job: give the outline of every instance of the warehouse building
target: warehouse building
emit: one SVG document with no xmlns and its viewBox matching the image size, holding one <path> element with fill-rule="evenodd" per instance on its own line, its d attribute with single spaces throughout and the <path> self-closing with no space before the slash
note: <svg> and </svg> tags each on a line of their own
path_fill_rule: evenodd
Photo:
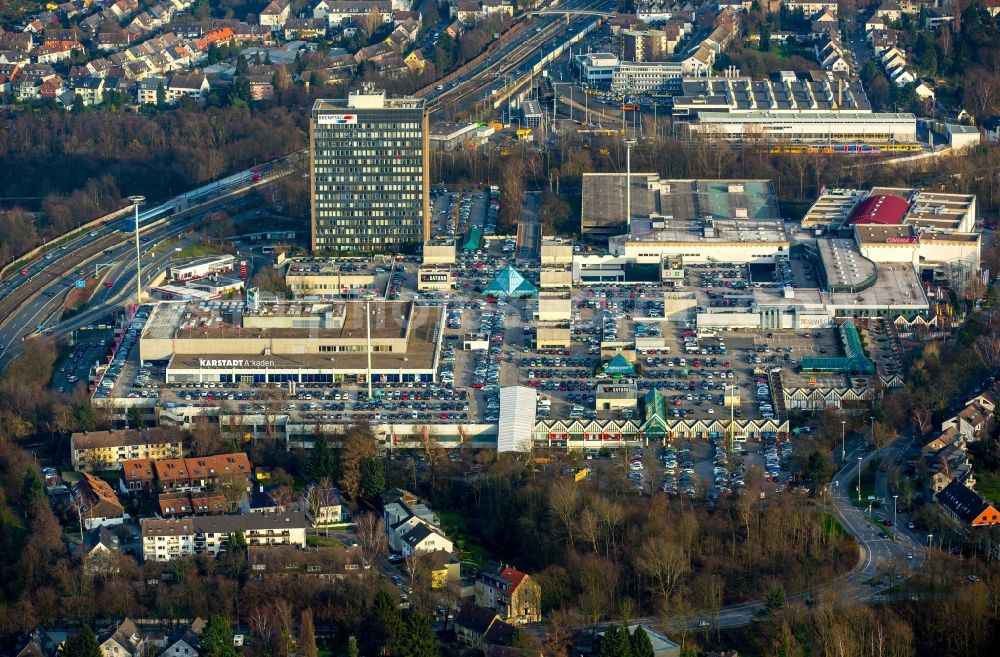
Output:
<svg viewBox="0 0 1000 657">
<path fill-rule="evenodd" d="M 684 124 L 688 138 L 717 139 L 750 143 L 783 142 L 825 144 L 832 146 L 846 144 L 916 144 L 916 119 L 912 113 L 878 113 L 854 111 L 837 111 L 790 114 L 768 110 L 755 110 L 739 113 L 698 111 L 697 120 Z"/>
<path fill-rule="evenodd" d="M 839 111 L 870 114 L 871 108 L 860 82 L 835 80 L 825 74 L 816 74 L 800 77 L 792 72 L 782 72 L 777 80 L 754 80 L 748 77 L 682 78 L 680 92 L 672 98 L 673 114 L 677 118 L 695 117 L 704 112 L 739 114 L 761 111 L 790 116 L 802 114 L 821 114 Z"/>
</svg>

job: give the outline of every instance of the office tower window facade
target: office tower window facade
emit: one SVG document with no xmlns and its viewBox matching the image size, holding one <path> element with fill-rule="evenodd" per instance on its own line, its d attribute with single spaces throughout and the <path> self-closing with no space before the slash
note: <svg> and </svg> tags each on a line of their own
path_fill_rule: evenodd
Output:
<svg viewBox="0 0 1000 657">
<path fill-rule="evenodd" d="M 416 98 L 386 99 L 384 92 L 367 91 L 350 94 L 347 100 L 317 100 L 312 110 L 310 126 L 311 211 L 312 249 L 317 252 L 327 251 L 346 254 L 411 252 L 426 239 L 429 231 L 428 128 L 424 100 Z"/>
</svg>

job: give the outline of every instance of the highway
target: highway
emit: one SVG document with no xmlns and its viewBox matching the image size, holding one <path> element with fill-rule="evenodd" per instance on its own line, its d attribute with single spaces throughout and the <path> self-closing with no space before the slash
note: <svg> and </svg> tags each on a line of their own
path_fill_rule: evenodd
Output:
<svg viewBox="0 0 1000 657">
<path fill-rule="evenodd" d="M 593 16 L 583 15 L 572 17 L 567 21 L 565 16 L 549 16 L 537 17 L 527 28 L 484 60 L 442 88 L 432 90 L 425 95 L 428 109 L 432 114 L 447 109 L 458 111 L 468 111 L 475 108 L 476 104 L 504 88 L 511 78 L 517 78 L 527 74 L 535 63 L 567 32 L 576 32 L 597 19 Z M 615 4 L 609 0 L 569 0 L 559 8 L 566 10 L 596 11 L 607 10 Z M 524 16 L 519 20 L 529 20 Z"/>
<path fill-rule="evenodd" d="M 76 329 L 106 315 L 135 294 L 135 258 L 134 233 L 121 230 L 131 219 L 115 219 L 25 263 L 0 284 L 0 370 L 21 352 L 21 341 L 38 330 L 39 325 L 45 325 L 44 334 L 59 335 Z M 149 282 L 172 254 L 168 252 L 156 253 L 156 246 L 190 228 L 192 222 L 208 212 L 228 207 L 239 202 L 247 192 L 285 176 L 294 170 L 295 158 L 287 156 L 268 164 L 284 162 L 286 167 L 273 166 L 267 174 L 221 190 L 213 182 L 170 199 L 167 203 L 185 203 L 185 210 L 163 220 L 142 227 L 139 250 L 154 253 L 153 260 L 143 262 L 143 282 Z M 90 308 L 65 322 L 49 327 L 46 320 L 61 308 L 65 297 L 76 281 L 93 275 L 95 264 L 116 263 L 105 279 L 112 282 L 111 288 L 103 286 L 96 292 Z M 201 202 L 191 204 L 191 198 L 201 198 Z"/>
</svg>

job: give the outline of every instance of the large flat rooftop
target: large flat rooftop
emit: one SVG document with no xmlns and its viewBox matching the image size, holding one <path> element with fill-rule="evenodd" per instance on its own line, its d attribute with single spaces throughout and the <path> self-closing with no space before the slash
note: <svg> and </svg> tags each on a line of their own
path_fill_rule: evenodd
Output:
<svg viewBox="0 0 1000 657">
<path fill-rule="evenodd" d="M 367 337 L 366 307 L 371 309 L 370 331 L 373 339 L 406 338 L 408 328 L 426 315 L 436 314 L 425 308 L 417 310 L 408 302 L 296 302 L 261 304 L 257 312 L 245 312 L 242 301 L 207 301 L 186 303 L 166 303 L 157 305 L 152 312 L 143 335 L 144 339 L 194 339 L 287 338 L 304 337 L 363 340 Z"/>
<path fill-rule="evenodd" d="M 786 241 L 784 227 L 770 180 L 721 180 L 661 179 L 656 173 L 632 174 L 631 198 L 632 238 L 641 240 L 680 241 L 703 240 L 726 241 Z M 624 224 L 626 174 L 584 174 L 582 217 L 583 227 L 617 225 Z M 714 228 L 706 233 L 709 223 Z"/>
</svg>

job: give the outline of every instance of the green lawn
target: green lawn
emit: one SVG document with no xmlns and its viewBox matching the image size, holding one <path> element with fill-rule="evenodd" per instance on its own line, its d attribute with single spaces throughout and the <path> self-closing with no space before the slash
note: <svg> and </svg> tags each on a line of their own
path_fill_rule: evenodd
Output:
<svg viewBox="0 0 1000 657">
<path fill-rule="evenodd" d="M 307 539 L 307 547 L 341 547 L 342 545 L 338 539 L 331 537 L 310 535 L 306 537 Z"/>
<path fill-rule="evenodd" d="M 975 475 L 977 481 L 976 490 L 980 495 L 989 500 L 995 504 L 1000 504 L 1000 473 L 988 472 L 977 472 Z"/>
<path fill-rule="evenodd" d="M 175 257 L 181 258 L 202 257 L 224 254 L 225 250 L 217 246 L 200 244 L 194 244 L 188 246 L 177 252 Z"/>
</svg>

